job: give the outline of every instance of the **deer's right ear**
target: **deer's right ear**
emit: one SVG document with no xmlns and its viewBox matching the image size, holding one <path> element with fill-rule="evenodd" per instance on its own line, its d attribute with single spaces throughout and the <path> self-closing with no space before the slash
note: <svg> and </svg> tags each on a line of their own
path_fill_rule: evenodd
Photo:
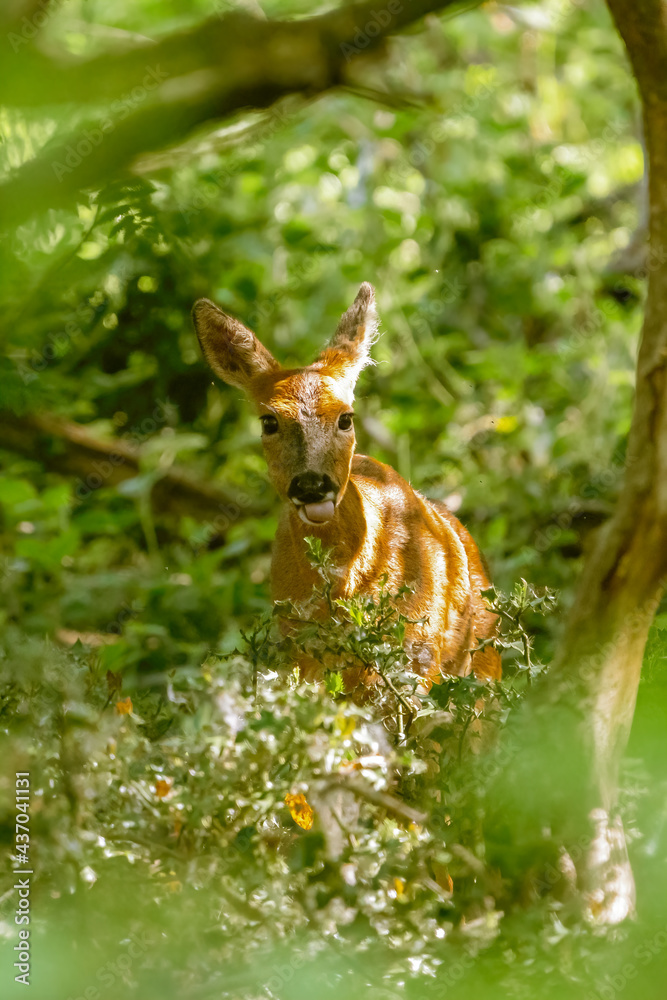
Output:
<svg viewBox="0 0 667 1000">
<path fill-rule="evenodd" d="M 363 282 L 353 303 L 341 317 L 333 338 L 327 348 L 319 355 L 319 364 L 331 368 L 341 376 L 354 384 L 363 368 L 373 363 L 370 357 L 370 349 L 377 336 L 379 322 L 375 302 L 375 289 L 367 282 Z"/>
<path fill-rule="evenodd" d="M 252 378 L 256 375 L 278 370 L 280 365 L 252 332 L 239 321 L 220 310 L 214 303 L 206 299 L 199 299 L 195 304 L 192 311 L 194 325 L 203 353 L 212 369 L 222 380 L 231 385 L 246 389 Z"/>
</svg>

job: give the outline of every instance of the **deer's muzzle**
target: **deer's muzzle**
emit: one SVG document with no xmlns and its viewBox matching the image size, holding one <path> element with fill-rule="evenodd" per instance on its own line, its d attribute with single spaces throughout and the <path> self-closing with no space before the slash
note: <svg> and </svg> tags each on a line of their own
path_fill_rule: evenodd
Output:
<svg viewBox="0 0 667 1000">
<path fill-rule="evenodd" d="M 306 524 L 321 524 L 331 520 L 335 512 L 335 502 L 339 489 L 328 475 L 309 471 L 293 478 L 289 488 L 288 495 L 297 508 L 300 517 Z"/>
</svg>

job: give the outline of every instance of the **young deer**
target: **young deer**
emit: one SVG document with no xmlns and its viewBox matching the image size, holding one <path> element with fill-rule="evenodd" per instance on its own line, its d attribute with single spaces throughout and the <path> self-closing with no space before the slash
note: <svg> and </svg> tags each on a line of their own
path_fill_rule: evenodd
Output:
<svg viewBox="0 0 667 1000">
<path fill-rule="evenodd" d="M 356 380 L 368 363 L 378 325 L 373 286 L 363 283 L 352 306 L 344 314 L 329 345 L 309 367 L 284 370 L 250 330 L 203 298 L 192 309 L 196 332 L 209 365 L 222 380 L 245 391 L 257 408 L 270 477 L 283 502 L 272 558 L 272 587 L 274 600 L 304 601 L 319 580 L 307 558 L 304 537 L 312 534 L 332 549 L 339 582 L 334 597 L 377 593 L 384 577 L 391 593 L 407 583 L 413 591 L 406 599 L 408 617 L 425 622 L 406 626 L 405 648 L 412 668 L 429 686 L 443 675 L 466 675 L 472 671 L 479 678 L 499 678 L 500 658 L 493 646 L 470 652 L 495 632 L 496 618 L 487 608 L 480 592 L 489 586 L 477 546 L 464 526 L 441 504 L 421 496 L 388 465 L 356 453 L 352 406 Z M 304 671 L 306 679 L 315 679 L 318 671 L 312 666 Z"/>
</svg>

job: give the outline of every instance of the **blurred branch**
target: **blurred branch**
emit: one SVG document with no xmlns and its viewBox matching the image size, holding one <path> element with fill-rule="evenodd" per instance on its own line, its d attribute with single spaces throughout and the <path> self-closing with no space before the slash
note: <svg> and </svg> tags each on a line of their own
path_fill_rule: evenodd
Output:
<svg viewBox="0 0 667 1000">
<path fill-rule="evenodd" d="M 284 106 L 292 103 L 301 106 L 297 98 L 293 102 L 288 99 L 259 114 L 255 111 L 249 112 L 252 117 L 211 131 L 203 138 L 197 137 L 155 153 L 139 157 L 131 166 L 132 174 L 149 175 L 163 170 L 181 168 L 206 155 L 220 153 L 225 154 L 246 143 L 262 142 L 287 124 L 295 109 Z"/>
<path fill-rule="evenodd" d="M 114 175 L 126 169 L 138 156 L 180 140 L 195 127 L 244 109 L 264 109 L 285 95 L 295 93 L 313 96 L 351 81 L 348 69 L 358 57 L 382 46 L 386 36 L 406 28 L 429 13 L 453 6 L 455 0 L 394 0 L 380 11 L 376 2 L 355 3 L 312 18 L 289 21 L 264 21 L 239 11 L 210 20 L 190 30 L 171 35 L 150 46 L 140 45 L 85 61 L 57 61 L 31 48 L 15 50 L 3 67 L 4 82 L 0 87 L 0 101 L 7 105 L 34 107 L 66 103 L 106 104 L 108 108 L 57 146 L 51 146 L 16 171 L 0 188 L 0 214 L 6 227 L 17 224 L 39 211 L 71 204 L 79 191 L 103 186 Z"/>
<path fill-rule="evenodd" d="M 38 25 L 34 24 L 33 19 L 42 10 L 43 0 L 6 0 L 0 13 L 0 31 L 7 36 L 12 32 L 19 32 L 26 22 L 33 24 L 36 32 Z"/>
<path fill-rule="evenodd" d="M 425 359 L 414 335 L 410 323 L 402 310 L 398 310 L 396 317 L 396 322 L 401 331 L 400 335 L 404 345 L 408 352 L 411 360 L 422 372 L 426 384 L 431 394 L 444 406 L 449 406 L 453 400 L 460 400 L 462 393 L 443 369 L 443 364 L 439 365 L 436 373 L 431 362 Z"/>
<path fill-rule="evenodd" d="M 606 196 L 596 198 L 592 197 L 583 201 L 579 209 L 558 222 L 559 225 L 564 225 L 568 227 L 579 225 L 585 222 L 592 217 L 597 217 L 601 215 L 606 218 L 612 214 L 619 202 L 630 202 L 636 205 L 644 195 L 644 185 L 643 181 L 627 184 L 623 184 L 616 187 Z"/>
<path fill-rule="evenodd" d="M 341 776 L 333 776 L 328 783 L 332 786 L 345 788 L 356 796 L 383 808 L 391 815 L 422 826 L 428 820 L 428 814 L 409 806 L 400 799 L 388 793 L 375 789 L 367 781 Z"/>
<path fill-rule="evenodd" d="M 282 93 L 300 89 L 309 82 L 317 86 L 327 80 L 342 81 L 344 65 L 354 56 L 378 47 L 386 36 L 402 30 L 429 13 L 453 6 L 456 0 L 394 0 L 395 13 L 386 4 L 379 13 L 377 0 L 364 1 L 336 8 L 324 14 L 300 20 L 264 20 L 241 11 L 233 11 L 222 17 L 214 17 L 191 29 L 169 35 L 148 47 L 144 44 L 133 46 L 120 53 L 106 54 L 88 60 L 54 59 L 35 51 L 17 50 L 7 61 L 0 97 L 3 103 L 15 106 L 36 106 L 60 103 L 105 102 L 119 97 L 147 71 L 147 58 L 152 66 L 158 63 L 170 81 L 209 68 L 219 75 L 221 87 L 233 89 L 244 82 L 258 88 L 279 86 Z M 368 23 L 373 23 L 373 33 L 364 31 Z M 310 65 L 299 57 L 311 56 Z"/>
<path fill-rule="evenodd" d="M 40 462 L 50 469 L 63 475 L 79 477 L 88 494 L 98 488 L 118 485 L 141 474 L 140 451 L 134 446 L 120 440 L 106 441 L 96 438 L 83 426 L 50 414 L 18 416 L 8 411 L 0 411 L 0 447 L 5 450 L 14 451 Z M 172 467 L 155 482 L 151 495 L 154 508 L 165 513 L 189 516 L 196 520 L 210 521 L 218 536 L 225 533 L 220 527 L 240 518 L 256 516 L 264 511 L 258 504 L 239 505 L 238 497 L 218 487 L 195 480 L 183 471 Z"/>
</svg>

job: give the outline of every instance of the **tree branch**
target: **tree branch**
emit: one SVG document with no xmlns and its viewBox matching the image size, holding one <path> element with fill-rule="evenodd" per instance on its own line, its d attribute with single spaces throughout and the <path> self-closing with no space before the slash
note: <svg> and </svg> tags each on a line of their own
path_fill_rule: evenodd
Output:
<svg viewBox="0 0 667 1000">
<path fill-rule="evenodd" d="M 389 793 L 374 788 L 364 780 L 335 775 L 331 777 L 327 783 L 331 787 L 342 787 L 349 791 L 356 796 L 385 809 L 389 814 L 422 826 L 428 819 L 428 814 L 420 810 L 415 809 Z"/>
<path fill-rule="evenodd" d="M 98 488 L 117 485 L 141 474 L 140 449 L 122 440 L 104 441 L 96 438 L 83 426 L 49 414 L 17 416 L 12 412 L 0 411 L 0 442 L 3 449 L 18 452 L 42 463 L 47 468 L 66 476 L 79 477 L 74 491 L 75 499 L 82 502 Z M 266 512 L 264 506 L 240 492 L 236 494 L 194 479 L 178 468 L 172 468 L 155 481 L 151 493 L 153 507 L 160 511 L 209 522 L 216 535 L 223 535 L 229 524 L 243 517 L 257 516 Z"/>
<path fill-rule="evenodd" d="M 196 126 L 246 108 L 264 109 L 287 94 L 317 95 L 349 81 L 349 65 L 357 57 L 381 46 L 388 35 L 403 29 L 429 13 L 455 5 L 455 0 L 395 0 L 379 10 L 376 2 L 357 3 L 311 18 L 293 21 L 263 21 L 239 12 L 206 22 L 189 31 L 167 37 L 151 46 L 135 46 L 125 52 L 79 62 L 59 63 L 35 51 L 17 51 L 8 62 L 0 100 L 16 106 L 36 106 L 75 101 L 108 104 L 109 109 L 57 145 L 49 146 L 35 159 L 22 166 L 0 188 L 0 213 L 6 227 L 18 224 L 38 211 L 69 205 L 78 191 L 102 186 L 114 175 L 126 169 L 136 157 L 183 138 Z"/>
<path fill-rule="evenodd" d="M 137 44 L 120 53 L 106 54 L 87 60 L 54 59 L 35 51 L 25 52 L 18 50 L 5 68 L 4 83 L 0 89 L 0 101 L 13 106 L 34 106 L 76 102 L 100 103 L 119 97 L 136 83 L 149 65 L 159 64 L 171 80 L 209 68 L 220 74 L 221 82 L 234 86 L 237 80 L 252 81 L 253 85 L 272 82 L 294 91 L 309 79 L 316 84 L 326 75 L 342 78 L 341 68 L 354 54 L 344 50 L 345 45 L 359 54 L 380 46 L 387 35 L 403 30 L 429 13 L 452 6 L 461 0 L 398 0 L 380 5 L 374 0 L 364 0 L 336 8 L 324 14 L 299 20 L 264 20 L 238 10 L 212 18 L 193 28 L 170 35 L 151 45 Z M 317 56 L 311 65 L 298 65 L 299 61 L 293 54 L 308 50 Z M 255 58 L 247 59 L 253 46 Z"/>
</svg>

